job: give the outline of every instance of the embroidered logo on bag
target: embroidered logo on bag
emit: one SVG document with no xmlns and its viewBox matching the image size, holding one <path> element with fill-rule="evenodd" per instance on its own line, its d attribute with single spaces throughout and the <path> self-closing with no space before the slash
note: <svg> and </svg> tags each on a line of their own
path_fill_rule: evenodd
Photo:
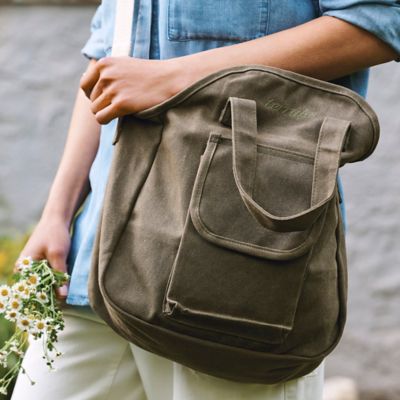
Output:
<svg viewBox="0 0 400 400">
<path fill-rule="evenodd" d="M 289 106 L 274 99 L 269 99 L 264 105 L 267 109 L 287 116 L 292 118 L 299 119 L 303 119 L 312 118 L 317 116 L 317 114 L 307 109 L 301 108 L 294 108 Z"/>
</svg>

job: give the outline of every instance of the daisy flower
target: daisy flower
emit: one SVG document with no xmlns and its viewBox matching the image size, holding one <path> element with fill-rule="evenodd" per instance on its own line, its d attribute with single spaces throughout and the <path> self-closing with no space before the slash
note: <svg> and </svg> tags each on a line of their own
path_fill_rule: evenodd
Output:
<svg viewBox="0 0 400 400">
<path fill-rule="evenodd" d="M 26 282 L 29 285 L 35 287 L 39 284 L 40 280 L 40 276 L 36 273 L 32 273 L 27 277 Z"/>
<path fill-rule="evenodd" d="M 6 285 L 1 285 L 0 288 L 0 299 L 2 300 L 10 298 L 11 292 L 10 288 Z"/>
<path fill-rule="evenodd" d="M 43 303 L 47 303 L 48 301 L 48 297 L 46 293 L 42 291 L 36 293 L 36 297 L 39 301 Z"/>
<path fill-rule="evenodd" d="M 27 284 L 25 280 L 23 280 L 16 283 L 12 286 L 12 290 L 14 293 L 18 293 L 22 298 L 26 297 L 26 291 L 28 288 Z"/>
<path fill-rule="evenodd" d="M 28 331 L 31 326 L 31 322 L 30 319 L 23 315 L 20 315 L 18 319 L 17 320 L 17 325 L 21 331 Z"/>
<path fill-rule="evenodd" d="M 22 256 L 22 257 L 18 259 L 17 264 L 17 270 L 21 273 L 24 269 L 32 267 L 33 261 L 31 256 L 25 256 L 27 257 Z"/>
<path fill-rule="evenodd" d="M 21 300 L 17 297 L 13 296 L 9 301 L 8 305 L 10 309 L 11 310 L 15 311 L 19 311 L 21 309 L 22 305 L 22 304 Z"/>
<path fill-rule="evenodd" d="M 6 319 L 10 321 L 15 322 L 19 316 L 19 315 L 18 311 L 12 310 L 7 310 L 5 316 Z"/>
<path fill-rule="evenodd" d="M 7 305 L 5 301 L 4 300 L 0 300 L 0 314 L 4 313 L 6 310 L 6 305 Z"/>
<path fill-rule="evenodd" d="M 18 294 L 19 298 L 23 299 L 27 299 L 30 296 L 31 292 L 35 291 L 35 287 L 28 285 L 26 280 L 21 280 L 12 286 L 12 290 L 14 294 Z"/>
<path fill-rule="evenodd" d="M 36 334 L 40 333 L 44 333 L 46 330 L 47 326 L 45 321 L 41 319 L 40 319 L 33 322 L 32 333 Z"/>
</svg>

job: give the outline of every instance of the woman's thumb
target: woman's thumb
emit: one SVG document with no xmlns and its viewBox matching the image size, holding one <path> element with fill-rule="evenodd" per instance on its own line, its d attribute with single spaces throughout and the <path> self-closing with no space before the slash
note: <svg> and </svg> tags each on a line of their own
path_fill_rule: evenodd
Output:
<svg viewBox="0 0 400 400">
<path fill-rule="evenodd" d="M 67 272 L 67 267 L 66 260 L 67 256 L 63 251 L 57 250 L 52 250 L 54 251 L 49 251 L 48 255 L 48 259 L 50 266 L 54 269 L 58 271 L 65 272 Z M 56 297 L 62 300 L 66 298 L 68 293 L 68 284 L 66 284 L 61 287 L 56 289 Z"/>
</svg>

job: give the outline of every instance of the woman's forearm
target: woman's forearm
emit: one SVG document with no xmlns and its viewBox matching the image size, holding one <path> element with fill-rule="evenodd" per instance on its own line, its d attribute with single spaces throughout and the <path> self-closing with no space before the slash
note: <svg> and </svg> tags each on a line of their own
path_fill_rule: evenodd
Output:
<svg viewBox="0 0 400 400">
<path fill-rule="evenodd" d="M 324 80 L 333 80 L 370 66 L 394 60 L 398 55 L 391 47 L 369 32 L 334 17 L 324 16 L 298 26 L 260 38 L 229 46 L 221 47 L 184 56 L 165 60 L 148 60 L 131 57 L 105 57 L 93 66 L 81 80 L 81 87 L 91 101 L 91 109 L 99 123 L 107 123 L 113 119 L 151 107 L 169 98 L 194 82 L 213 72 L 238 65 L 257 64 L 282 68 Z"/>
<path fill-rule="evenodd" d="M 51 188 L 50 193 L 42 214 L 42 219 L 57 219 L 63 221 L 69 226 L 76 211 L 87 195 L 89 188 L 88 175 L 99 145 L 99 140 L 100 126 L 96 120 L 90 109 L 90 101 L 85 95 L 83 91 L 79 89 L 76 99 L 63 155 L 57 172 Z M 92 65 L 96 61 L 91 61 Z"/>
<path fill-rule="evenodd" d="M 239 44 L 213 49 L 176 59 L 183 66 L 182 71 L 186 79 L 185 85 L 189 84 L 196 80 L 215 71 L 237 65 L 252 64 L 258 64 L 282 68 L 324 80 L 332 80 L 349 74 L 369 66 L 380 64 L 394 59 L 399 56 L 391 47 L 372 34 L 345 21 L 332 17 L 324 16 L 290 29 Z"/>
</svg>

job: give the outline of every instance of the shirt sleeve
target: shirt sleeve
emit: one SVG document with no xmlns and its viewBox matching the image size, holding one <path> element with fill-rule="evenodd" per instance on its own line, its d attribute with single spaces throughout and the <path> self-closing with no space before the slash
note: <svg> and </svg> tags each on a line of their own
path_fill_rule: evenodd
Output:
<svg viewBox="0 0 400 400">
<path fill-rule="evenodd" d="M 319 0 L 322 15 L 336 17 L 366 30 L 375 35 L 394 49 L 399 55 L 396 61 L 400 61 L 400 0 L 395 0 Z"/>
<path fill-rule="evenodd" d="M 102 5 L 99 5 L 91 21 L 90 30 L 91 34 L 89 38 L 84 46 L 81 50 L 81 53 L 85 56 L 90 59 L 99 59 L 106 56 L 105 50 L 104 39 L 104 32 L 102 28 Z"/>
</svg>

